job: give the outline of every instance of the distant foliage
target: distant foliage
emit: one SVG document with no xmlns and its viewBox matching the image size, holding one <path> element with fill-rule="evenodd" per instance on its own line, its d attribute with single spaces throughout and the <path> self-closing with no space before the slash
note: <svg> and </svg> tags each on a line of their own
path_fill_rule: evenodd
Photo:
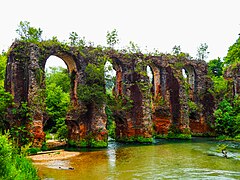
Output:
<svg viewBox="0 0 240 180">
<path fill-rule="evenodd" d="M 55 82 L 56 86 L 61 87 L 62 91 L 66 93 L 69 93 L 70 89 L 70 78 L 68 72 L 69 71 L 65 68 L 61 67 L 50 67 L 46 74 L 46 83 L 47 85 L 54 84 Z"/>
<path fill-rule="evenodd" d="M 233 45 L 229 47 L 229 49 L 227 55 L 224 59 L 224 62 L 227 66 L 232 64 L 239 63 L 240 61 L 240 36 Z"/>
<path fill-rule="evenodd" d="M 100 105 L 101 105 L 106 101 L 105 86 L 104 88 L 105 83 L 104 74 L 104 65 L 98 65 L 98 66 L 94 64 L 88 64 L 85 70 L 86 76 L 86 83 L 87 84 L 83 85 L 80 84 L 78 88 L 78 93 L 79 99 L 88 104 L 94 103 Z"/>
<path fill-rule="evenodd" d="M 45 130 L 54 133 L 56 133 L 59 139 L 65 139 L 67 136 L 67 127 L 65 123 L 65 119 L 66 115 L 70 102 L 70 79 L 68 75 L 67 69 L 66 69 L 59 67 L 57 68 L 53 67 L 55 68 L 50 68 L 51 72 L 47 73 L 46 76 L 46 99 L 47 113 L 49 117 L 49 118 L 44 127 Z"/>
<path fill-rule="evenodd" d="M 42 40 L 41 36 L 42 34 L 42 30 L 39 28 L 35 28 L 30 26 L 30 22 L 25 21 L 21 21 L 19 25 L 18 24 L 18 29 L 16 31 L 19 36 L 20 36 L 20 40 L 26 41 L 29 42 L 38 42 Z"/>
</svg>

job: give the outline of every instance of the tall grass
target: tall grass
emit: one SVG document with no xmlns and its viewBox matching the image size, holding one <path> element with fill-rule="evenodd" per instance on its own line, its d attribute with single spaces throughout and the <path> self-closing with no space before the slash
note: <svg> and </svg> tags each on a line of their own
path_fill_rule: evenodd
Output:
<svg viewBox="0 0 240 180">
<path fill-rule="evenodd" d="M 0 179 L 9 180 L 38 180 L 39 178 L 37 174 L 37 170 L 34 167 L 31 161 L 29 159 L 28 160 L 24 154 L 18 153 L 17 149 L 13 146 L 12 142 L 9 141 L 9 136 L 7 135 L 1 135 L 0 133 Z"/>
</svg>

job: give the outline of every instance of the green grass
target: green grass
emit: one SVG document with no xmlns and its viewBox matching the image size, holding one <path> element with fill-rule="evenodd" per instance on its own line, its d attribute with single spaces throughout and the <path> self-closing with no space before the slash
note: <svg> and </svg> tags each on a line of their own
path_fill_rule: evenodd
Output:
<svg viewBox="0 0 240 180">
<path fill-rule="evenodd" d="M 164 135 L 166 134 L 161 134 L 155 135 L 155 138 L 158 139 L 183 139 L 187 140 L 192 138 L 191 134 L 183 134 L 181 133 L 177 134 L 171 133 L 167 133 L 169 134 Z"/>
<path fill-rule="evenodd" d="M 118 138 L 115 140 L 119 142 L 132 143 L 151 143 L 153 142 L 153 138 L 146 138 L 142 136 L 130 136 L 132 137 L 126 137 Z"/>
<path fill-rule="evenodd" d="M 0 179 L 17 180 L 29 180 L 38 180 L 39 178 L 37 174 L 37 171 L 30 160 L 26 158 L 25 153 L 18 153 L 19 150 L 8 140 L 9 136 L 7 135 L 0 135 Z"/>
<path fill-rule="evenodd" d="M 234 137 L 230 137 L 225 135 L 220 135 L 222 136 L 219 136 L 215 139 L 219 140 L 226 141 L 236 141 L 240 142 L 240 135 L 238 135 Z"/>
</svg>

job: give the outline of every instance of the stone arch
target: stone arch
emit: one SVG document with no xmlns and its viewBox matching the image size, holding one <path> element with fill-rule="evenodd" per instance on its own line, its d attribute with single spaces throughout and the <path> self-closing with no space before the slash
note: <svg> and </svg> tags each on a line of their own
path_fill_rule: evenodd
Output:
<svg viewBox="0 0 240 180">
<path fill-rule="evenodd" d="M 207 76 L 207 64 L 201 61 L 187 60 L 181 60 L 168 56 L 162 55 L 145 57 L 140 54 L 135 54 L 127 55 L 122 52 L 106 52 L 112 59 L 113 67 L 116 71 L 116 82 L 114 90 L 115 96 L 121 98 L 122 102 L 120 109 L 114 112 L 119 121 L 117 126 L 118 129 L 117 136 L 124 141 L 135 139 L 141 137 L 147 138 L 152 138 L 152 121 L 160 119 L 162 123 L 166 119 L 166 124 L 160 124 L 161 133 L 166 133 L 171 123 L 180 129 L 188 128 L 189 124 L 187 97 L 181 74 L 181 69 L 184 68 L 188 73 L 188 81 L 191 87 L 192 100 L 203 106 L 199 113 L 203 114 L 200 123 L 194 126 L 204 127 L 208 119 L 212 115 L 214 104 L 209 103 L 211 95 L 208 91 L 212 84 Z M 44 139 L 44 134 L 42 130 L 42 123 L 45 116 L 44 103 L 44 69 L 47 58 L 51 55 L 57 56 L 64 60 L 68 67 L 71 77 L 72 84 L 71 97 L 72 107 L 69 111 L 66 120 L 69 130 L 69 139 L 81 144 L 88 140 L 92 142 L 101 141 L 106 145 L 107 141 L 106 122 L 105 105 L 100 105 L 88 103 L 78 97 L 77 88 L 85 85 L 90 87 L 91 83 L 87 84 L 86 72 L 85 70 L 88 64 L 97 64 L 95 57 L 89 48 L 84 49 L 85 56 L 81 56 L 80 52 L 72 47 L 68 47 L 50 43 L 37 44 L 17 41 L 11 46 L 7 66 L 5 89 L 14 96 L 15 107 L 21 109 L 21 102 L 27 102 L 29 107 L 31 107 L 30 117 L 26 117 L 20 118 L 13 114 L 9 113 L 9 125 L 25 125 L 34 136 L 34 146 L 40 146 Z M 150 67 L 154 75 L 153 80 L 154 96 L 155 100 L 159 96 L 163 98 L 163 104 L 152 103 L 154 106 L 151 110 L 151 102 L 150 89 L 146 85 L 149 81 L 143 72 L 145 69 L 145 60 L 150 60 Z M 30 119 L 31 117 L 33 127 L 30 127 Z M 199 129 L 201 133 L 206 130 Z M 198 103 L 197 99 L 201 95 Z M 104 51 L 102 55 L 106 55 Z"/>
<path fill-rule="evenodd" d="M 95 146 L 100 141 L 100 146 L 107 146 L 106 119 L 104 108 L 104 105 L 100 107 L 95 106 L 87 107 L 86 104 L 79 99 L 77 89 L 80 83 L 84 85 L 85 81 L 84 72 L 89 60 L 85 60 L 79 53 L 78 51 L 71 48 L 62 47 L 59 45 L 47 45 L 43 43 L 40 47 L 39 44 L 17 41 L 12 44 L 9 54 L 6 76 L 6 90 L 14 96 L 15 108 L 20 110 L 22 102 L 26 102 L 29 108 L 28 116 L 25 116 L 20 118 L 13 114 L 9 113 L 9 121 L 10 127 L 19 126 L 24 126 L 33 136 L 33 146 L 41 146 L 45 138 L 45 135 L 43 131 L 43 122 L 46 117 L 45 100 L 45 71 L 44 71 L 47 59 L 52 55 L 54 55 L 62 59 L 66 64 L 70 73 L 71 85 L 70 95 L 71 107 L 68 112 L 66 119 L 66 123 L 69 131 L 68 139 L 80 144 L 82 140 L 85 142 L 84 146 Z M 90 134 L 92 139 L 94 139 L 95 144 L 91 143 L 89 138 Z"/>
<path fill-rule="evenodd" d="M 45 66 L 47 61 L 50 56 L 55 56 L 59 58 L 66 64 L 70 78 L 70 85 L 71 83 L 70 90 L 70 100 L 72 105 L 77 105 L 77 98 L 78 100 L 77 93 L 77 87 L 79 82 L 80 76 L 80 75 L 78 72 L 80 68 L 78 61 L 75 58 L 75 57 L 65 52 L 57 51 L 55 52 L 50 53 L 46 54 L 43 54 L 41 55 L 43 59 L 41 65 L 41 69 L 45 70 Z"/>
<path fill-rule="evenodd" d="M 45 68 L 46 63 L 47 59 L 51 56 L 55 56 L 63 60 L 67 66 L 68 69 L 70 73 L 73 71 L 75 71 L 76 73 L 77 69 L 77 65 L 75 60 L 73 59 L 75 58 L 66 53 L 60 52 L 54 52 L 56 53 L 52 53 L 47 55 L 46 56 L 42 62 L 43 68 Z"/>
</svg>

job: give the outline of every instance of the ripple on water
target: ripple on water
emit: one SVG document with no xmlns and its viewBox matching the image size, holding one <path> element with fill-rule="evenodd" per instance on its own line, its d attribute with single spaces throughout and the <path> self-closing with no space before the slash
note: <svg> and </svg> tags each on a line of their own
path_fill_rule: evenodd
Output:
<svg viewBox="0 0 240 180">
<path fill-rule="evenodd" d="M 235 178 L 239 179 L 240 177 L 240 172 L 231 171 L 221 170 L 203 169 L 190 168 L 186 168 L 181 170 L 189 177 L 194 178 L 198 178 L 205 179 L 203 178 L 210 179 L 208 178 L 223 179 L 223 180 L 230 179 L 235 179 Z"/>
</svg>

